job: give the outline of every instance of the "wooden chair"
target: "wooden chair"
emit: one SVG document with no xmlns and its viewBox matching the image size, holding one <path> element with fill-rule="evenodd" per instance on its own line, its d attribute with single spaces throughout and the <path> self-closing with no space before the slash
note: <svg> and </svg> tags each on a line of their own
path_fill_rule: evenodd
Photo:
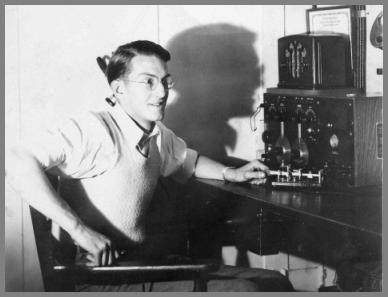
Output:
<svg viewBox="0 0 388 297">
<path fill-rule="evenodd" d="M 127 261 L 119 261 L 115 266 L 93 267 L 89 267 L 80 263 L 75 260 L 76 251 L 77 247 L 74 245 L 70 247 L 68 246 L 64 249 L 60 242 L 52 236 L 51 227 L 51 221 L 31 206 L 30 211 L 35 235 L 35 239 L 42 273 L 45 291 L 74 291 L 76 283 L 87 283 L 102 284 L 109 280 L 110 283 L 114 282 L 137 283 L 182 280 L 193 280 L 193 291 L 207 291 L 205 275 L 209 272 L 217 270 L 219 266 L 218 260 L 210 259 L 206 259 L 198 260 L 188 257 L 189 253 L 186 251 L 182 257 L 162 257 L 139 259 Z M 50 180 L 54 183 L 57 181 Z"/>
</svg>

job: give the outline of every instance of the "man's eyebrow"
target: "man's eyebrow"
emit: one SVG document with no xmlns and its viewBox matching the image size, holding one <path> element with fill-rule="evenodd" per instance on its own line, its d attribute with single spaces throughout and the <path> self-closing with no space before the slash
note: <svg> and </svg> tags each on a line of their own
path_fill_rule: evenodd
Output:
<svg viewBox="0 0 388 297">
<path fill-rule="evenodd" d="M 160 78 L 156 75 L 151 73 L 143 72 L 136 75 L 145 75 L 157 78 Z M 160 79 L 164 79 L 171 76 L 171 75 L 172 74 L 168 73 L 163 77 Z"/>
</svg>

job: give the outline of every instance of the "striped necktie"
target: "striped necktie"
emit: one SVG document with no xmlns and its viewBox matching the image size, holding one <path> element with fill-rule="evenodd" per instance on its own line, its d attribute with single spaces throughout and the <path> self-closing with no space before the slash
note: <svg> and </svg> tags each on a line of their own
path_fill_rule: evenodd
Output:
<svg viewBox="0 0 388 297">
<path fill-rule="evenodd" d="M 148 133 L 143 133 L 143 135 L 142 137 L 136 146 L 136 148 L 144 157 L 148 158 L 149 154 L 149 149 L 151 136 L 150 138 Z"/>
</svg>

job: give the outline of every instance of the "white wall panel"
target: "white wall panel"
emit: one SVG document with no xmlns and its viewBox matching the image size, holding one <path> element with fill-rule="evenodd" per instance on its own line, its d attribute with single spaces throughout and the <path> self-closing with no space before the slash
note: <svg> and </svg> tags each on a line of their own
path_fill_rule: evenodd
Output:
<svg viewBox="0 0 388 297">
<path fill-rule="evenodd" d="M 262 87 L 258 90 L 257 99 L 255 103 L 255 108 L 263 102 L 263 95 L 266 89 L 272 87 L 276 87 L 278 82 L 278 38 L 284 36 L 284 14 L 285 10 L 284 5 L 264 5 L 261 12 L 260 33 L 259 39 L 260 49 L 260 55 L 262 63 Z M 256 157 L 260 158 L 262 153 L 264 153 L 264 144 L 261 135 L 264 130 L 263 113 L 261 109 L 261 113 L 256 117 L 255 122 L 257 129 L 255 134 L 256 152 Z"/>
<path fill-rule="evenodd" d="M 290 35 L 294 34 L 305 33 L 307 30 L 306 17 L 306 10 L 312 8 L 312 5 L 285 5 L 285 35 Z"/>
<path fill-rule="evenodd" d="M 5 142 L 6 146 L 19 140 L 19 131 L 20 117 L 19 110 L 20 106 L 19 97 L 19 85 L 18 76 L 19 72 L 18 53 L 19 49 L 18 44 L 18 6 L 5 6 L 5 45 L 5 78 Z M 14 191 L 5 182 L 5 189 L 4 193 L 5 197 L 5 261 L 5 289 L 8 291 L 19 291 L 23 286 L 23 264 L 22 241 L 22 205 L 20 200 Z"/>
<path fill-rule="evenodd" d="M 6 43 L 5 52 L 5 91 L 5 140 L 6 144 L 13 143 L 19 139 L 20 117 L 19 78 L 20 66 L 18 57 L 19 51 L 18 21 L 19 15 L 19 11 L 17 6 L 5 6 L 5 45 Z"/>
<path fill-rule="evenodd" d="M 20 11 L 20 30 L 21 92 L 22 103 L 23 129 L 34 126 L 46 114 L 62 114 L 81 108 L 95 107 L 105 96 L 110 94 L 109 87 L 96 62 L 96 57 L 106 54 L 110 54 L 120 45 L 136 39 L 148 39 L 156 41 L 157 37 L 156 6 L 21 6 Z"/>
</svg>

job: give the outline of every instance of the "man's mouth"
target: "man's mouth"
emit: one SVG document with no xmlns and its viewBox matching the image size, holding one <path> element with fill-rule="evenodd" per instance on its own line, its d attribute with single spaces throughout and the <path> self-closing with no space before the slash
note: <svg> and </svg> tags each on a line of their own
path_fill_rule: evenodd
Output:
<svg viewBox="0 0 388 297">
<path fill-rule="evenodd" d="M 161 107 L 165 105 L 165 101 L 160 101 L 162 102 L 150 103 L 149 105 L 156 107 Z"/>
</svg>

